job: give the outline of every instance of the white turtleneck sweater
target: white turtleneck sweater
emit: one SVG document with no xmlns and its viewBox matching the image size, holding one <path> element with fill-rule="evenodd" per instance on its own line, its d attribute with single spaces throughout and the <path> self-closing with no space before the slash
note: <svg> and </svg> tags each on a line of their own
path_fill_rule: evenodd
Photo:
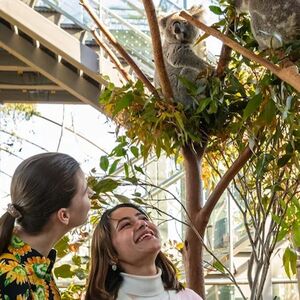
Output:
<svg viewBox="0 0 300 300">
<path fill-rule="evenodd" d="M 151 300 L 202 300 L 202 298 L 193 291 L 189 289 L 185 289 L 178 292 L 174 290 L 165 290 L 163 284 L 161 277 L 161 271 L 160 268 L 157 275 L 151 276 L 140 276 L 132 275 L 125 273 L 120 273 L 124 279 L 119 290 L 118 295 L 118 300 L 144 300 L 142 299 Z"/>
</svg>

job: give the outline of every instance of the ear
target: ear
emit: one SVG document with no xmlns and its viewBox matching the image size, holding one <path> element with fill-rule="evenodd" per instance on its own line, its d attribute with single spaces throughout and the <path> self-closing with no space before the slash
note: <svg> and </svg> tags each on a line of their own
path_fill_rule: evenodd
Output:
<svg viewBox="0 0 300 300">
<path fill-rule="evenodd" d="M 200 19 L 202 19 L 204 15 L 204 11 L 205 11 L 202 5 L 198 5 L 200 6 L 193 6 L 188 10 L 191 15 L 195 18 Z"/>
<path fill-rule="evenodd" d="M 57 218 L 62 224 L 67 225 L 69 224 L 70 218 L 70 214 L 67 208 L 63 208 L 59 209 L 56 213 Z"/>
<path fill-rule="evenodd" d="M 158 18 L 158 23 L 160 28 L 162 29 L 166 28 L 168 18 L 170 17 L 168 16 L 161 16 L 159 17 Z"/>
</svg>

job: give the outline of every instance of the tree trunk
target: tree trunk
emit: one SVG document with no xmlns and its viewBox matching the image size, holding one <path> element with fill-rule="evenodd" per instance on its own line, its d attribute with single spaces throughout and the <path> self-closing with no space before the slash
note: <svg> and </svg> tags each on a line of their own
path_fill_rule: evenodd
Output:
<svg viewBox="0 0 300 300">
<path fill-rule="evenodd" d="M 204 234 L 207 224 L 202 223 L 199 217 L 203 204 L 203 190 L 201 176 L 201 161 L 205 151 L 205 145 L 196 149 L 195 150 L 191 144 L 182 148 L 182 152 L 184 157 L 186 196 L 186 207 L 189 218 L 190 216 L 190 221 L 196 228 L 202 238 L 204 237 Z M 204 300 L 205 294 L 203 259 L 203 247 L 201 242 L 191 227 L 187 228 L 184 251 L 184 261 L 187 285 L 190 288 L 200 295 Z"/>
</svg>

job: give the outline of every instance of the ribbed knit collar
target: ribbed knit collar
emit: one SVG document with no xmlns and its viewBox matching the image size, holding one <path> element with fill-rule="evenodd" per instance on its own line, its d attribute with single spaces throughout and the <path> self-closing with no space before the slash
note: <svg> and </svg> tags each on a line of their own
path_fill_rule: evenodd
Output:
<svg viewBox="0 0 300 300">
<path fill-rule="evenodd" d="M 159 295 L 164 292 L 164 288 L 161 276 L 162 272 L 159 268 L 157 273 L 156 275 L 150 276 L 141 276 L 133 275 L 125 273 L 121 273 L 122 276 L 124 280 L 122 283 L 121 288 L 123 292 L 129 295 L 136 296 L 140 296 L 153 297 Z"/>
</svg>

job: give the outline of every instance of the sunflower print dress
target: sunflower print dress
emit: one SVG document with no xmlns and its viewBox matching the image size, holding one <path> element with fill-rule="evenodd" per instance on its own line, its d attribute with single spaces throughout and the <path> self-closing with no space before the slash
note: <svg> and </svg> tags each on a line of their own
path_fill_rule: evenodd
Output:
<svg viewBox="0 0 300 300">
<path fill-rule="evenodd" d="M 61 298 L 53 277 L 52 271 L 56 256 L 56 252 L 53 248 L 47 257 L 43 257 L 42 255 L 25 243 L 17 236 L 13 235 L 12 239 L 7 251 L 0 256 L 0 300 L 60 300 Z"/>
</svg>

